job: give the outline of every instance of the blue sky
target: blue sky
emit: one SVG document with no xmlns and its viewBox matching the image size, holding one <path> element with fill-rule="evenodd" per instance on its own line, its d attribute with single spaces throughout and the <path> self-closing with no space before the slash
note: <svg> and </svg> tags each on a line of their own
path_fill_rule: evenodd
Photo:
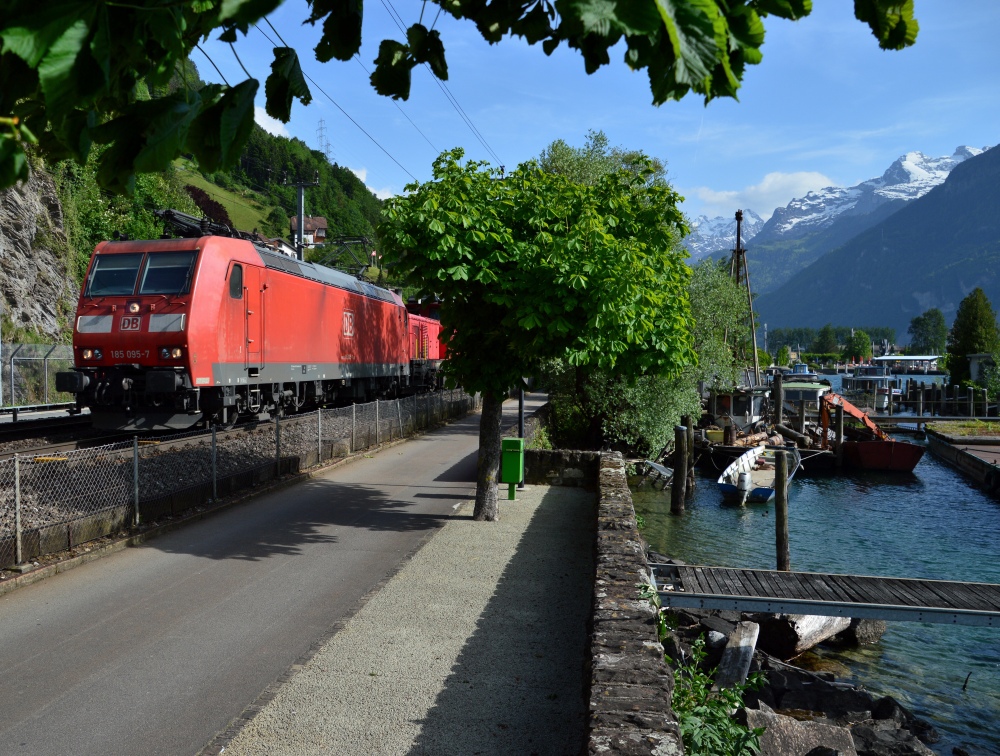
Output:
<svg viewBox="0 0 1000 756">
<path fill-rule="evenodd" d="M 232 49 L 213 40 L 202 47 L 231 85 L 245 78 L 235 55 L 262 84 L 258 99 L 258 121 L 272 132 L 300 138 L 315 150 L 323 148 L 319 133 L 322 122 L 332 161 L 353 169 L 379 197 L 402 193 L 407 182 L 430 180 L 432 161 L 440 151 L 460 145 L 470 158 L 513 167 L 536 156 L 557 138 L 581 146 L 589 129 L 605 131 L 612 145 L 640 149 L 667 162 L 669 179 L 686 199 L 683 208 L 689 217 L 729 215 L 742 206 L 766 217 L 793 198 L 828 185 L 849 186 L 881 174 L 898 155 L 915 150 L 934 157 L 951 154 L 958 145 L 981 147 L 997 144 L 1000 121 L 999 45 L 1000 3 L 995 0 L 915 0 L 921 30 L 915 47 L 899 52 L 882 52 L 866 26 L 853 18 L 853 3 L 817 0 L 812 16 L 796 23 L 769 17 L 762 64 L 748 68 L 738 102 L 724 98 L 706 105 L 695 96 L 653 107 L 645 73 L 631 72 L 613 50 L 611 64 L 588 76 L 579 55 L 563 47 L 550 56 L 516 38 L 490 47 L 471 24 L 440 14 L 436 27 L 442 34 L 449 66 L 448 90 L 482 137 L 483 145 L 425 68 L 415 70 L 410 100 L 396 103 L 375 93 L 368 80 L 380 39 L 404 37 L 390 15 L 390 8 L 408 25 L 418 20 L 423 2 L 370 0 L 365 5 L 362 52 L 355 61 L 319 64 L 311 53 L 321 29 L 302 23 L 309 11 L 302 0 L 288 0 L 268 18 L 284 41 L 299 51 L 306 74 L 314 80 L 312 103 L 305 108 L 296 101 L 289 124 L 272 123 L 263 112 L 263 86 L 272 58 L 270 42 L 255 28 Z M 200 52 L 193 55 L 204 80 L 219 81 L 218 73 Z M 276 42 L 274 31 L 262 22 L 259 27 Z M 437 6 L 427 5 L 426 25 Z"/>
</svg>

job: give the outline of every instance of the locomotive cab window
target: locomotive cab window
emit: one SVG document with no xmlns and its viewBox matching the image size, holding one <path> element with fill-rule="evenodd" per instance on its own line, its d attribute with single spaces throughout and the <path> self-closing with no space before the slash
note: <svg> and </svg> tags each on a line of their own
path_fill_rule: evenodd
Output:
<svg viewBox="0 0 1000 756">
<path fill-rule="evenodd" d="M 136 282 L 143 257 L 142 253 L 128 254 L 99 254 L 95 258 L 87 288 L 87 296 L 95 297 L 104 296 L 129 296 L 134 293 Z"/>
<path fill-rule="evenodd" d="M 140 287 L 139 294 L 185 294 L 189 292 L 196 255 L 196 252 L 171 252 L 167 253 L 152 253 L 148 255 L 147 263 Z"/>
<path fill-rule="evenodd" d="M 238 264 L 234 264 L 231 271 L 229 281 L 229 294 L 232 299 L 241 299 L 243 295 L 243 271 L 242 266 Z"/>
</svg>

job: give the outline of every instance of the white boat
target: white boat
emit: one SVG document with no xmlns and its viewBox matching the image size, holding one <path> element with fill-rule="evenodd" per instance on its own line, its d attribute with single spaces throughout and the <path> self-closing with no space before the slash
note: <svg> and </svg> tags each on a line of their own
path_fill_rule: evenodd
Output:
<svg viewBox="0 0 1000 756">
<path fill-rule="evenodd" d="M 763 503 L 771 500 L 775 494 L 775 452 L 780 451 L 788 453 L 788 479 L 790 483 L 801 464 L 801 458 L 797 449 L 791 446 L 784 447 L 763 445 L 751 448 L 732 462 L 723 472 L 717 481 L 724 500 L 737 503 L 741 505 L 748 503 Z"/>
</svg>

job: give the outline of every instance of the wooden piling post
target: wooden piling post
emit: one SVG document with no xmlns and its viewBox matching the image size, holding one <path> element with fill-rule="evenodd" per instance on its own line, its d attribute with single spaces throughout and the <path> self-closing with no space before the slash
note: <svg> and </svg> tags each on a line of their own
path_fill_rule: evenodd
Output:
<svg viewBox="0 0 1000 756">
<path fill-rule="evenodd" d="M 772 389 L 772 399 L 774 403 L 774 424 L 779 425 L 783 424 L 783 379 L 782 375 L 779 371 L 773 378 Z"/>
<path fill-rule="evenodd" d="M 967 388 L 967 393 L 969 412 L 969 418 L 975 418 L 975 390 L 971 386 Z"/>
<path fill-rule="evenodd" d="M 924 413 L 924 391 L 922 387 L 918 394 L 917 403 L 917 416 L 922 417 Z"/>
<path fill-rule="evenodd" d="M 798 431 L 804 435 L 806 427 L 806 399 L 801 399 L 798 404 L 799 420 L 798 424 L 799 426 Z"/>
<path fill-rule="evenodd" d="M 694 425 L 690 416 L 686 415 L 682 417 L 682 423 L 686 429 L 687 468 L 686 466 L 687 484 L 686 495 L 690 496 L 693 492 L 695 484 L 694 467 Z"/>
<path fill-rule="evenodd" d="M 788 471 L 787 454 L 783 451 L 775 451 L 775 507 L 776 541 L 777 571 L 790 571 L 789 531 L 788 526 Z"/>
<path fill-rule="evenodd" d="M 674 428 L 675 436 L 675 446 L 674 473 L 672 477 L 671 504 L 671 514 L 683 514 L 685 507 L 685 500 L 687 492 L 687 477 L 686 472 L 688 461 L 687 438 L 687 428 L 679 425 Z"/>
<path fill-rule="evenodd" d="M 981 389 L 982 394 L 983 410 L 983 417 L 989 417 L 988 389 L 983 388 L 985 389 Z"/>
</svg>

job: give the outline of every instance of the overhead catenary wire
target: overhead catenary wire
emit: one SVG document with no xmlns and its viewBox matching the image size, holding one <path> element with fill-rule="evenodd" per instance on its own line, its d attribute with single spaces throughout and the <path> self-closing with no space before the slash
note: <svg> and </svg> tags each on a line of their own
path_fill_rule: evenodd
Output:
<svg viewBox="0 0 1000 756">
<path fill-rule="evenodd" d="M 303 71 L 303 76 L 322 94 L 347 118 L 380 149 L 405 173 L 415 182 L 419 180 L 408 170 L 383 146 L 370 134 L 351 116 L 323 89 L 307 74 Z M 274 27 L 269 20 L 265 16 L 264 20 L 272 30 L 284 46 L 288 47 L 278 31 Z M 272 46 L 277 47 L 277 45 L 255 23 L 254 26 L 268 41 Z"/>
<path fill-rule="evenodd" d="M 228 82 L 225 78 L 221 71 L 208 54 L 204 50 L 201 46 L 196 44 L 195 46 L 210 63 L 217 72 L 222 79 L 226 86 L 229 86 Z"/>
<path fill-rule="evenodd" d="M 469 128 L 480 143 L 500 166 L 504 163 L 497 154 L 489 145 L 481 133 L 464 110 L 445 82 L 441 81 L 433 72 L 428 64 L 424 63 L 423 66 L 453 107 Z M 405 23 L 392 5 L 391 0 L 380 0 L 405 39 L 406 35 Z"/>
</svg>

